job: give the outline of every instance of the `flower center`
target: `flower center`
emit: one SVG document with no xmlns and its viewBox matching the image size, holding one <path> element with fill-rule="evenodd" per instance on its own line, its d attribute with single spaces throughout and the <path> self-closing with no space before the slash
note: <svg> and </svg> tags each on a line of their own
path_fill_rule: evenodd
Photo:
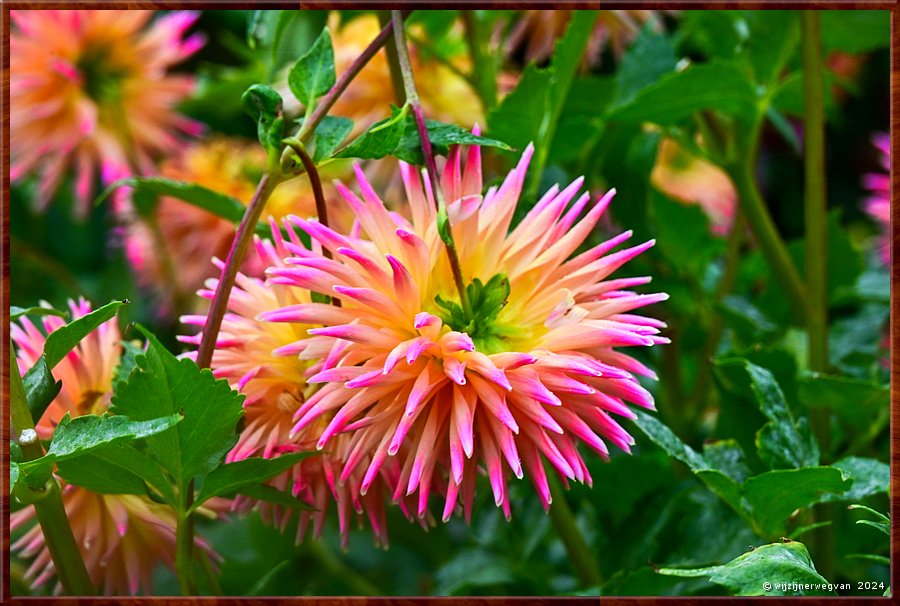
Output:
<svg viewBox="0 0 900 606">
<path fill-rule="evenodd" d="M 436 314 L 454 331 L 466 333 L 471 337 L 478 350 L 487 353 L 495 353 L 508 350 L 507 338 L 511 336 L 515 329 L 501 325 L 497 319 L 502 309 L 506 306 L 510 292 L 509 279 L 503 273 L 494 275 L 486 284 L 476 277 L 467 287 L 466 292 L 469 305 L 466 311 L 458 302 L 446 300 L 438 294 L 435 298 L 435 302 L 440 309 Z"/>
<path fill-rule="evenodd" d="M 83 87 L 86 94 L 99 105 L 105 105 L 117 103 L 122 99 L 122 82 L 129 72 L 126 66 L 116 63 L 114 51 L 106 45 L 97 45 L 86 48 L 75 64 L 83 80 Z"/>
</svg>

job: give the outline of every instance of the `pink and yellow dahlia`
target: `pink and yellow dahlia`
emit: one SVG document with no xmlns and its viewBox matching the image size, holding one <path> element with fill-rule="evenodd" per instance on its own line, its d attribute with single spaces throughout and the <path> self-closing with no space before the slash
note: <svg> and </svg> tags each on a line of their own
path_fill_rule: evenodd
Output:
<svg viewBox="0 0 900 606">
<path fill-rule="evenodd" d="M 254 457 L 270 458 L 293 452 L 313 451 L 324 421 L 296 434 L 291 433 L 295 413 L 319 386 L 307 383 L 307 377 L 318 372 L 328 360 L 329 351 L 308 349 L 304 357 L 278 355 L 285 351 L 298 352 L 293 344 L 305 337 L 308 325 L 265 322 L 257 317 L 264 311 L 312 302 L 309 291 L 265 282 L 258 278 L 239 274 L 218 336 L 211 367 L 216 377 L 227 379 L 233 388 L 246 394 L 244 424 L 238 442 L 226 458 L 228 462 Z M 234 503 L 234 509 L 244 512 L 257 508 L 265 521 L 283 529 L 295 516 L 299 516 L 297 542 L 303 540 L 311 524 L 314 538 L 321 535 L 331 503 L 335 505 L 343 545 L 347 547 L 354 511 L 361 520 L 364 512 L 372 528 L 376 545 L 388 546 L 383 486 L 391 485 L 399 470 L 387 464 L 381 471 L 382 480 L 368 493 L 359 492 L 361 477 L 345 482 L 340 479 L 341 470 L 351 453 L 349 436 L 341 436 L 332 443 L 326 453 L 303 460 L 286 472 L 273 479 L 270 484 L 282 491 L 289 491 L 312 509 L 291 509 L 240 496 Z M 293 229 L 287 229 L 290 240 L 285 242 L 273 219 L 273 242 L 257 239 L 255 263 L 284 268 L 283 259 L 306 251 Z M 200 295 L 210 300 L 214 295 L 219 280 L 210 278 Z M 182 316 L 183 323 L 202 327 L 207 322 L 204 315 Z M 199 345 L 200 335 L 179 337 L 182 342 Z M 219 269 L 224 265 L 216 259 Z"/>
<path fill-rule="evenodd" d="M 191 76 L 168 74 L 169 69 L 194 53 L 204 42 L 199 34 L 183 37 L 199 13 L 182 11 L 168 13 L 149 23 L 154 11 L 140 10 L 14 10 L 9 12 L 13 25 L 10 37 L 10 83 L 11 177 L 13 181 L 35 171 L 40 175 L 38 205 L 45 208 L 69 168 L 75 171 L 74 191 L 80 215 L 88 213 L 96 175 L 99 171 L 104 185 L 130 173 L 153 173 L 152 159 L 180 147 L 180 134 L 197 134 L 201 125 L 177 113 L 174 106 L 194 89 Z"/>
<path fill-rule="evenodd" d="M 864 208 L 879 224 L 882 230 L 882 234 L 879 240 L 878 249 L 880 258 L 888 266 L 890 262 L 890 235 L 891 205 L 890 190 L 891 183 L 890 172 L 890 137 L 886 134 L 880 133 L 873 136 L 873 142 L 879 152 L 881 164 L 885 171 L 884 173 L 870 173 L 863 176 L 863 185 L 870 191 L 870 195 L 864 202 Z"/>
<path fill-rule="evenodd" d="M 62 498 L 74 535 L 94 584 L 107 595 L 135 594 L 140 590 L 149 593 L 152 589 L 152 573 L 160 562 L 174 569 L 176 519 L 171 509 L 142 496 L 99 494 L 58 479 L 62 490 Z M 78 344 L 53 370 L 54 377 L 62 382 L 62 389 L 44 413 L 36 427 L 40 439 L 49 439 L 63 415 L 101 414 L 108 409 L 112 393 L 112 379 L 121 355 L 120 334 L 114 318 L 101 326 Z M 49 581 L 56 572 L 39 525 L 33 523 L 36 515 L 32 506 L 10 513 L 10 531 L 26 530 L 9 548 L 22 558 L 34 558 L 25 575 L 37 586 Z M 46 337 L 28 318 L 23 318 L 19 324 L 11 324 L 11 336 L 16 346 L 19 366 L 22 372 L 31 367 L 42 354 Z M 69 305 L 74 320 L 91 312 L 90 304 L 82 299 Z M 62 326 L 63 319 L 48 316 L 42 321 L 47 335 Z M 208 549 L 199 539 L 198 547 Z"/>
<path fill-rule="evenodd" d="M 132 216 L 128 222 L 125 239 L 126 254 L 141 283 L 159 293 L 165 301 L 174 301 L 193 293 L 203 285 L 204 280 L 216 273 L 209 261 L 214 256 L 225 258 L 234 238 L 235 227 L 233 223 L 188 203 L 171 197 L 162 197 L 150 222 Z M 164 162 L 160 168 L 161 175 L 177 181 L 200 185 L 246 203 L 250 201 L 265 168 L 266 154 L 263 148 L 255 142 L 219 136 L 191 145 L 180 154 Z M 316 213 L 314 197 L 307 177 L 303 175 L 279 185 L 267 201 L 265 213 L 266 217 L 282 218 L 292 213 L 308 216 Z M 250 258 L 242 269 L 250 275 L 261 275 L 265 268 L 258 259 Z M 324 177 L 338 177 L 349 173 L 349 168 L 333 162 L 324 173 Z M 349 226 L 353 221 L 344 213 L 332 212 L 331 220 L 338 224 Z M 333 189 L 325 186 L 330 208 L 337 197 Z"/>
<path fill-rule="evenodd" d="M 360 494 L 366 494 L 386 465 L 397 465 L 401 472 L 392 485 L 394 499 L 417 497 L 416 514 L 426 515 L 430 493 L 436 490 L 444 496 L 443 520 L 450 518 L 459 500 L 468 519 L 480 467 L 486 470 L 496 504 L 510 515 L 508 479 L 528 475 L 546 509 L 551 501 L 546 466 L 565 479 L 592 482 L 578 446 L 581 442 L 605 459 L 609 454 L 607 441 L 626 451 L 634 441 L 613 417 L 634 418 L 626 403 L 653 408 L 653 398 L 634 375 L 655 376 L 651 370 L 616 348 L 668 342 L 658 334 L 663 323 L 631 312 L 667 298 L 665 294 L 639 295 L 625 289 L 649 282 L 649 278 L 606 279 L 614 271 L 654 242 L 607 254 L 632 235 L 626 232 L 575 256 L 612 198 L 612 191 L 590 205 L 589 193 L 576 197 L 584 179 L 549 190 L 515 228 L 509 231 L 532 152 L 531 146 L 501 185 L 482 193 L 480 148 L 453 148 L 440 178 L 468 296 L 468 305 L 460 306 L 444 247 L 438 232 L 432 193 L 412 167 L 400 163 L 411 219 L 389 212 L 358 168 L 357 173 L 362 199 L 340 184 L 339 190 L 358 218 L 360 229 L 346 235 L 312 220 L 288 218 L 334 257 L 295 248 L 282 266 L 269 269 L 270 282 L 338 297 L 342 306 L 308 301 L 261 314 L 262 320 L 320 326 L 280 353 L 324 361 L 307 381 L 323 385 L 296 410 L 293 435 L 315 429 L 317 448 L 329 450 L 340 440 L 348 440 L 351 452 L 341 472 L 341 481 L 356 482 L 361 475 Z"/>
<path fill-rule="evenodd" d="M 655 164 L 650 177 L 652 186 L 669 196 L 686 204 L 698 204 L 709 219 L 712 232 L 718 235 L 725 235 L 730 231 L 737 208 L 737 192 L 730 178 L 723 170 L 711 163 L 690 153 L 671 138 L 663 138 L 660 143 Z"/>
</svg>

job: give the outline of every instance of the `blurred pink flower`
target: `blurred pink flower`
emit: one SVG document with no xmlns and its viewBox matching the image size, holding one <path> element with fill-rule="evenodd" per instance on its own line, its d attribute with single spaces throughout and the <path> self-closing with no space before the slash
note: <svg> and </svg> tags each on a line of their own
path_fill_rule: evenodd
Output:
<svg viewBox="0 0 900 606">
<path fill-rule="evenodd" d="M 295 435 L 315 427 L 318 448 L 330 449 L 348 434 L 350 451 L 340 480 L 353 483 L 363 469 L 360 494 L 366 494 L 386 464 L 399 465 L 400 475 L 392 485 L 394 499 L 417 495 L 417 515 L 426 516 L 429 496 L 434 489 L 444 494 L 443 520 L 448 520 L 460 500 L 468 520 L 479 466 L 485 466 L 496 504 L 511 515 L 507 479 L 528 474 L 545 508 L 551 501 L 544 460 L 564 479 L 592 482 L 577 445 L 580 441 L 605 459 L 609 453 L 604 439 L 627 451 L 633 440 L 611 415 L 634 418 L 626 402 L 652 409 L 653 399 L 633 375 L 655 376 L 651 370 L 615 348 L 668 342 L 657 333 L 664 323 L 629 312 L 667 298 L 665 294 L 639 295 L 624 289 L 649 282 L 649 278 L 605 279 L 627 261 L 653 245 L 652 241 L 607 255 L 632 234 L 626 232 L 573 257 L 609 203 L 612 191 L 591 205 L 589 193 L 576 198 L 584 180 L 549 190 L 514 230 L 509 230 L 532 151 L 529 145 L 516 169 L 482 196 L 480 148 L 453 149 L 440 177 L 465 282 L 471 283 L 474 312 L 462 319 L 450 311 L 457 296 L 444 248 L 438 233 L 432 195 L 411 166 L 400 163 L 412 221 L 388 211 L 360 170 L 356 169 L 362 200 L 342 185 L 338 188 L 355 213 L 361 228 L 345 235 L 311 220 L 288 218 L 335 258 L 297 248 L 283 266 L 269 269 L 270 282 L 339 297 L 341 307 L 316 302 L 287 306 L 259 315 L 267 321 L 322 325 L 278 353 L 325 360 L 307 382 L 324 384 L 296 410 Z"/>
<path fill-rule="evenodd" d="M 239 273 L 220 332 L 211 366 L 216 377 L 227 379 L 232 386 L 246 395 L 244 425 L 238 442 L 227 457 L 229 462 L 252 457 L 272 458 L 290 452 L 314 451 L 318 432 L 324 429 L 324 421 L 291 436 L 294 414 L 319 386 L 306 383 L 306 378 L 320 370 L 329 352 L 308 350 L 304 357 L 278 355 L 279 351 L 306 337 L 308 325 L 265 322 L 257 314 L 282 307 L 311 303 L 310 293 L 306 290 L 268 283 Z M 383 466 L 381 473 L 384 480 L 367 493 L 360 494 L 361 470 L 353 481 L 344 482 L 339 479 L 345 459 L 351 455 L 349 436 L 341 436 L 330 445 L 328 452 L 303 460 L 269 483 L 282 491 L 289 491 L 312 509 L 287 508 L 240 496 L 234 503 L 235 509 L 246 513 L 256 507 L 264 520 L 284 530 L 294 516 L 299 516 L 297 541 L 302 541 L 311 526 L 316 539 L 321 535 L 331 502 L 335 504 L 343 546 L 347 546 L 354 512 L 366 515 L 372 528 L 376 545 L 387 546 L 388 542 L 383 489 L 400 471 L 393 466 Z M 273 267 L 285 267 L 283 260 L 292 255 L 291 250 L 306 251 L 293 229 L 286 229 L 291 240 L 285 241 L 273 219 L 272 224 L 273 242 L 257 239 L 254 264 Z M 210 278 L 199 295 L 212 300 L 219 280 Z M 206 322 L 206 315 L 182 316 L 183 323 L 202 327 Z M 199 346 L 199 335 L 178 337 L 183 342 Z M 216 264 L 221 270 L 222 262 L 216 259 Z M 196 357 L 195 351 L 186 356 Z"/>
<path fill-rule="evenodd" d="M 882 234 L 879 240 L 878 249 L 880 257 L 886 265 L 890 265 L 890 187 L 891 183 L 890 176 L 890 138 L 888 134 L 880 133 L 873 136 L 873 143 L 880 152 L 880 162 L 885 171 L 884 173 L 870 173 L 863 176 L 863 186 L 870 191 L 870 195 L 864 202 L 864 208 L 879 224 L 882 230 Z"/>
<path fill-rule="evenodd" d="M 142 496 L 99 494 L 58 479 L 62 490 L 62 499 L 75 537 L 93 582 L 107 595 L 136 594 L 139 590 L 152 592 L 152 573 L 160 562 L 174 569 L 176 519 L 171 509 Z M 53 368 L 53 376 L 62 382 L 62 389 L 44 413 L 36 428 L 41 439 L 49 439 L 63 415 L 102 414 L 110 404 L 113 374 L 121 355 L 120 335 L 115 318 L 99 326 Z M 38 587 L 55 576 L 54 566 L 39 526 L 33 523 L 35 515 L 32 505 L 10 514 L 10 531 L 27 528 L 20 538 L 9 548 L 21 558 L 34 558 L 25 575 Z M 11 325 L 11 337 L 17 348 L 19 368 L 23 373 L 35 363 L 42 353 L 46 337 L 27 317 Z M 73 320 L 91 312 L 90 304 L 82 299 L 69 304 Z M 61 318 L 48 316 L 43 319 L 44 330 L 48 334 L 65 324 Z M 198 539 L 197 547 L 209 551 L 207 546 Z"/>
<path fill-rule="evenodd" d="M 164 14 L 148 25 L 154 11 L 137 10 L 10 10 L 13 27 L 10 36 L 10 105 L 11 179 L 15 181 L 32 172 L 40 174 L 37 208 L 45 208 L 69 169 L 75 170 L 74 192 L 80 217 L 88 213 L 97 172 L 105 184 L 133 173 L 153 173 L 153 158 L 179 148 L 179 134 L 196 135 L 202 126 L 176 112 L 174 106 L 191 92 L 195 83 L 191 76 L 167 74 L 170 68 L 196 52 L 204 42 L 199 34 L 183 36 L 199 16 L 197 12 L 179 11 Z"/>
</svg>

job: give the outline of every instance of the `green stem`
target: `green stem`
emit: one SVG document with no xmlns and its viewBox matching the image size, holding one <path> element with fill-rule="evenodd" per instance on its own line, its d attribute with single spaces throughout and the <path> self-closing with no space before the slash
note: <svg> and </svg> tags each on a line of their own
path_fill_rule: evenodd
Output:
<svg viewBox="0 0 900 606">
<path fill-rule="evenodd" d="M 45 494 L 33 503 L 38 521 L 61 585 L 66 594 L 74 596 L 96 595 L 96 592 L 73 534 L 63 502 L 59 485 L 52 476 L 44 487 Z M 10 363 L 9 377 L 10 381 L 10 417 L 13 433 L 19 439 L 23 432 L 34 433 L 34 423 L 27 402 L 25 392 L 12 343 L 10 343 L 9 355 Z M 38 439 L 19 441 L 25 461 L 43 457 L 43 449 Z"/>
<path fill-rule="evenodd" d="M 188 596 L 197 595 L 197 590 L 194 569 L 193 544 L 193 514 L 180 512 L 177 517 L 176 534 L 176 575 L 183 595 Z M 192 499 L 184 498 L 185 512 L 190 508 Z M 193 481 L 185 495 L 193 495 Z"/>
<path fill-rule="evenodd" d="M 461 14 L 465 27 L 465 32 L 472 62 L 472 77 L 466 79 L 475 87 L 482 102 L 485 115 L 497 105 L 498 95 L 497 80 L 496 76 L 498 61 L 488 47 L 489 32 L 473 10 L 461 10 Z"/>
<path fill-rule="evenodd" d="M 804 288 L 799 272 L 790 257 L 786 247 L 777 230 L 759 190 L 754 173 L 758 152 L 762 119 L 758 119 L 752 130 L 743 160 L 727 167 L 738 193 L 742 209 L 774 277 L 781 288 L 790 308 L 793 319 L 799 324 L 805 324 L 806 308 Z"/>
<path fill-rule="evenodd" d="M 308 551 L 319 565 L 334 577 L 340 579 L 354 594 L 364 596 L 375 596 L 382 595 L 382 592 L 367 579 L 351 568 L 324 546 L 320 540 L 312 540 L 304 543 Z"/>
<path fill-rule="evenodd" d="M 268 174 L 264 174 L 260 181 L 238 228 L 225 262 L 225 266 L 218 282 L 212 304 L 203 331 L 196 362 L 201 369 L 210 367 L 217 336 L 226 311 L 230 295 L 239 269 L 244 259 L 255 229 L 264 209 L 266 202 L 278 183 L 278 179 Z"/>
<path fill-rule="evenodd" d="M 399 66 L 402 75 L 407 102 L 413 111 L 430 184 L 434 196 L 438 222 L 438 231 L 445 246 L 452 275 L 460 300 L 461 306 L 467 317 L 471 317 L 470 310 L 461 268 L 450 225 L 442 189 L 439 182 L 437 168 L 413 74 L 400 11 L 393 10 L 392 17 Z"/>
<path fill-rule="evenodd" d="M 804 200 L 806 239 L 805 257 L 807 292 L 808 363 L 810 371 L 826 372 L 828 368 L 827 216 L 824 145 L 824 84 L 819 12 L 815 11 L 801 11 L 801 18 L 804 107 Z M 833 524 L 820 529 L 810 547 L 819 570 L 825 578 L 832 578 L 835 571 L 835 540 Z M 823 452 L 828 452 L 830 447 L 830 416 L 826 408 L 818 407 L 812 410 L 812 425 Z M 814 520 L 834 519 L 834 505 L 824 504 L 813 509 Z"/>
<path fill-rule="evenodd" d="M 702 411 L 702 406 L 711 384 L 711 367 L 710 360 L 715 354 L 718 348 L 724 328 L 724 320 L 717 308 L 713 313 L 701 353 L 695 383 L 690 396 L 689 412 L 692 418 L 687 423 L 693 427 L 697 417 Z M 724 270 L 714 296 L 714 305 L 718 306 L 733 288 L 736 277 L 740 259 L 740 251 L 746 228 L 746 220 L 742 211 L 737 209 L 727 245 L 724 261 Z"/>
<path fill-rule="evenodd" d="M 406 102 L 406 96 L 402 74 L 399 65 L 399 60 L 396 45 L 386 44 L 385 49 L 387 57 L 392 88 L 394 93 L 395 101 L 398 107 L 402 107 Z M 389 10 L 377 10 L 379 22 L 383 28 L 387 27 L 391 22 L 391 14 Z"/>
<path fill-rule="evenodd" d="M 569 559 L 583 587 L 588 588 L 601 586 L 602 581 L 595 555 L 590 549 L 577 526 L 573 513 L 569 506 L 564 492 L 557 478 L 552 473 L 547 475 L 553 502 L 549 509 L 549 516 L 556 532 L 569 555 Z"/>
</svg>

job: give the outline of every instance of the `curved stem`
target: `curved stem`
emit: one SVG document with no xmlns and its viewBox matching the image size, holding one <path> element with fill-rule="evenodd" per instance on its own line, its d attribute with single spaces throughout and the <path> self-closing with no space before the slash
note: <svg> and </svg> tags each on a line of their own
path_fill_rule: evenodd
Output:
<svg viewBox="0 0 900 606">
<path fill-rule="evenodd" d="M 224 268 L 217 285 L 211 308 L 204 326 L 196 362 L 201 369 L 210 367 L 217 337 L 237 274 L 245 256 L 257 223 L 261 217 L 266 201 L 277 185 L 277 180 L 268 174 L 264 174 L 260 181 L 237 230 L 236 235 L 226 259 Z"/>
<path fill-rule="evenodd" d="M 393 10 L 392 17 L 398 60 L 402 75 L 407 102 L 413 111 L 430 184 L 434 197 L 438 219 L 438 230 L 444 243 L 454 281 L 460 300 L 463 311 L 469 316 L 470 309 L 458 256 L 453 237 L 442 189 L 438 180 L 437 168 L 420 101 L 415 84 L 400 11 Z"/>
<path fill-rule="evenodd" d="M 96 595 L 96 592 L 73 534 L 61 496 L 61 492 L 57 481 L 51 476 L 45 487 L 46 495 L 33 503 L 38 521 L 61 585 L 66 594 L 75 596 Z M 25 392 L 12 343 L 9 344 L 10 418 L 14 436 L 21 436 L 23 431 L 34 430 L 34 423 L 27 402 Z M 20 442 L 25 460 L 33 460 L 44 455 L 39 439 Z"/>
<path fill-rule="evenodd" d="M 802 325 L 806 319 L 806 308 L 804 286 L 797 269 L 790 257 L 786 247 L 777 230 L 759 190 L 754 173 L 758 153 L 761 122 L 759 120 L 752 130 L 748 152 L 740 163 L 729 165 L 728 171 L 738 191 L 741 207 L 754 234 L 765 258 L 788 303 L 794 321 Z"/>
<path fill-rule="evenodd" d="M 596 559 L 577 526 L 573 513 L 566 500 L 566 496 L 555 474 L 549 473 L 548 480 L 553 501 L 548 512 L 555 530 L 569 555 L 569 559 L 583 587 L 596 587 L 602 584 L 602 579 Z"/>
</svg>

